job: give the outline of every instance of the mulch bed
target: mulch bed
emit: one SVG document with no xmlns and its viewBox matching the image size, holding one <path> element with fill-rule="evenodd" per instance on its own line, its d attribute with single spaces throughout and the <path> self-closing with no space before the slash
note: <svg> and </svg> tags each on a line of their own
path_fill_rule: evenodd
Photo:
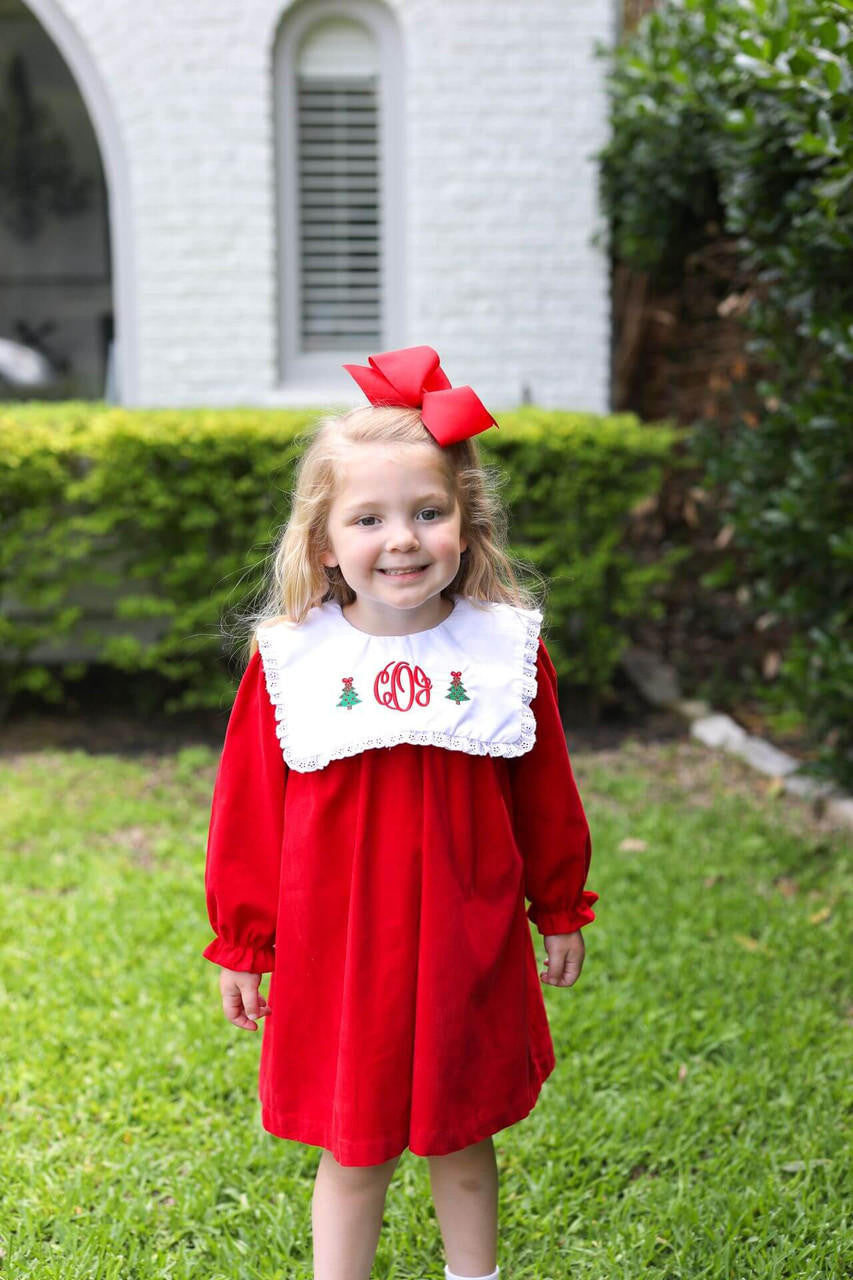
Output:
<svg viewBox="0 0 853 1280">
<path fill-rule="evenodd" d="M 722 784 L 729 794 L 739 794 L 767 805 L 784 807 L 786 823 L 793 823 L 805 838 L 831 832 L 835 824 L 826 817 L 822 801 L 810 801 L 782 792 L 778 780 L 762 775 L 737 758 L 711 750 L 690 737 L 686 721 L 673 714 L 651 709 L 646 714 L 627 717 L 614 712 L 592 725 L 567 725 L 567 740 L 581 791 L 588 803 L 607 808 L 616 805 L 611 796 L 600 793 L 585 775 L 593 766 L 614 775 L 637 770 L 646 774 L 656 797 L 682 798 L 690 807 L 710 808 L 715 791 Z M 54 750 L 79 750 L 91 754 L 112 754 L 149 761 L 152 767 L 168 766 L 168 756 L 184 747 L 203 744 L 218 754 L 222 745 L 229 712 L 221 711 L 142 719 L 112 714 L 23 714 L 0 723 L 0 761 L 12 767 L 24 767 L 24 757 L 30 753 Z"/>
<path fill-rule="evenodd" d="M 155 752 L 169 753 L 190 745 L 202 744 L 218 751 L 222 746 L 229 712 L 208 712 L 144 719 L 101 712 L 89 714 L 20 714 L 0 723 L 0 756 L 51 749 L 80 750 L 93 754 L 115 754 L 133 756 Z M 615 749 L 628 737 L 649 743 L 688 737 L 684 719 L 671 713 L 651 710 L 645 715 L 626 717 L 618 713 L 604 718 L 595 724 L 566 726 L 571 751 L 595 751 Z"/>
</svg>

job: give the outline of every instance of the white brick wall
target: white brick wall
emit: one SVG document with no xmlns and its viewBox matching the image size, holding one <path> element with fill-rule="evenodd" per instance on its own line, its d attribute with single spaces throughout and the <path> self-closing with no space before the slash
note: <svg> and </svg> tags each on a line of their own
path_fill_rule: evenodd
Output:
<svg viewBox="0 0 853 1280">
<path fill-rule="evenodd" d="M 394 0 L 405 52 L 405 331 L 391 336 L 391 345 L 426 342 L 437 347 L 452 382 L 468 382 L 494 410 L 518 404 L 525 390 L 540 405 L 605 410 L 609 402 L 609 304 L 606 259 L 589 242 L 598 222 L 595 169 L 589 157 L 607 137 L 604 65 L 592 56 L 594 42 L 613 40 L 614 0 Z M 160 0 L 147 7 L 125 0 L 42 0 L 34 9 L 58 8 L 86 48 L 114 111 L 129 174 L 132 260 L 124 265 L 133 282 L 137 404 L 270 404 L 308 397 L 304 388 L 278 387 L 273 52 L 276 28 L 287 7 L 276 0 Z M 334 375 L 311 398 L 339 402 L 351 395 L 346 374 Z"/>
</svg>

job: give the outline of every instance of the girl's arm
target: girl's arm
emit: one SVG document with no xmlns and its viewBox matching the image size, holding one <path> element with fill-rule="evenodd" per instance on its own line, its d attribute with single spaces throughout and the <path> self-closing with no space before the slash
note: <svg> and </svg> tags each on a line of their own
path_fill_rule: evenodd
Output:
<svg viewBox="0 0 853 1280">
<path fill-rule="evenodd" d="M 286 768 L 277 736 L 274 709 L 267 694 L 260 654 L 254 653 L 240 683 L 230 717 L 214 790 L 208 840 L 205 879 L 208 915 L 216 937 L 204 951 L 205 957 L 229 970 L 259 974 L 274 969 L 274 949 Z"/>
<path fill-rule="evenodd" d="M 558 707 L 556 670 L 540 638 L 537 665 L 537 693 L 531 705 L 536 721 L 536 742 L 531 751 L 511 761 L 514 823 L 517 842 L 525 862 L 525 893 L 531 904 L 527 914 L 542 935 L 572 934 L 595 918 L 592 906 L 599 895 L 584 889 L 591 856 L 590 830 L 573 775 Z"/>
</svg>

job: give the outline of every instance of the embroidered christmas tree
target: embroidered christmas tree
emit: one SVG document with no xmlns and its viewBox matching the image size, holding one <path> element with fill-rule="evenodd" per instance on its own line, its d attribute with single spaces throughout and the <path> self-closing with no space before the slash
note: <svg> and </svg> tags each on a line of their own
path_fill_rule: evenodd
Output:
<svg viewBox="0 0 853 1280">
<path fill-rule="evenodd" d="M 353 677 L 343 678 L 343 689 L 341 694 L 341 698 L 337 706 L 350 709 L 361 701 L 353 687 Z"/>
<path fill-rule="evenodd" d="M 458 705 L 463 701 L 470 700 L 463 686 L 461 678 L 461 672 L 451 672 L 451 683 L 449 691 L 446 697 L 454 702 Z"/>
</svg>

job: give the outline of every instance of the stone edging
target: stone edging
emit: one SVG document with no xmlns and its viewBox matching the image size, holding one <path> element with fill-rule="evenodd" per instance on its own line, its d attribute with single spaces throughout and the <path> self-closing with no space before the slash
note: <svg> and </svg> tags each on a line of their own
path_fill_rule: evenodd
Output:
<svg viewBox="0 0 853 1280">
<path fill-rule="evenodd" d="M 728 715 L 714 712 L 706 703 L 681 697 L 676 671 L 649 650 L 634 645 L 622 654 L 621 663 L 628 676 L 646 700 L 653 705 L 678 714 L 688 722 L 690 735 L 706 745 L 739 757 L 754 769 L 778 780 L 783 790 L 816 803 L 831 821 L 853 829 L 853 797 L 828 782 L 799 773 L 801 762 L 763 739 L 748 733 Z"/>
</svg>

